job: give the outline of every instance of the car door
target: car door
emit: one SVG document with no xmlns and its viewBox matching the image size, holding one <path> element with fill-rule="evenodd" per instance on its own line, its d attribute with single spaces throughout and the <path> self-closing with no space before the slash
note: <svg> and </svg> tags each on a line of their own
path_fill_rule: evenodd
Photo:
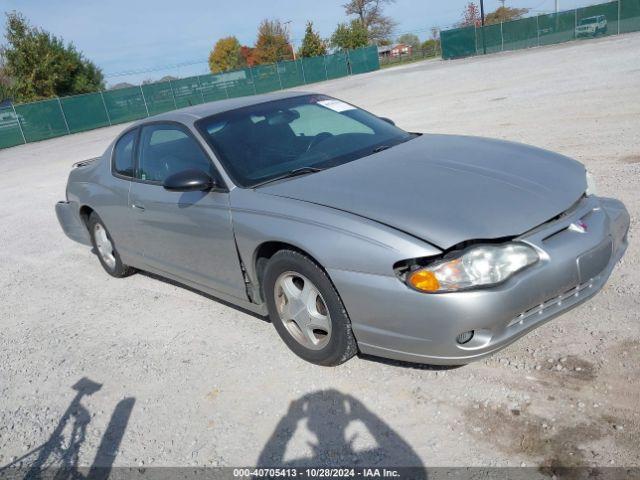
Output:
<svg viewBox="0 0 640 480">
<path fill-rule="evenodd" d="M 165 190 L 161 184 L 170 175 L 188 169 L 199 169 L 211 175 L 218 182 L 222 182 L 210 159 L 191 132 L 185 127 L 176 123 L 154 123 L 142 127 L 139 138 L 135 181 L 131 183 L 130 200 L 137 246 L 142 250 L 145 263 L 176 278 L 195 282 L 208 288 L 246 300 L 245 285 L 240 267 L 233 233 L 229 205 L 229 195 L 224 187 L 203 192 L 174 192 Z"/>
<path fill-rule="evenodd" d="M 140 254 L 135 247 L 135 240 L 130 219 L 130 204 L 129 197 L 130 187 L 134 176 L 136 143 L 139 131 L 135 128 L 122 134 L 115 144 L 111 154 L 110 170 L 112 175 L 103 176 L 98 189 L 94 185 L 93 198 L 93 204 L 101 218 L 108 228 L 111 236 L 117 246 L 118 251 L 125 263 L 136 264 Z"/>
</svg>

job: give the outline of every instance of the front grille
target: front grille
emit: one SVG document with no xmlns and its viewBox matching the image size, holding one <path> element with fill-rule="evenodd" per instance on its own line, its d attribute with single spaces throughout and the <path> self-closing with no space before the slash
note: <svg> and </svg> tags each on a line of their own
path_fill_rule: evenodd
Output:
<svg viewBox="0 0 640 480">
<path fill-rule="evenodd" d="M 509 322 L 507 328 L 517 325 L 522 325 L 526 322 L 534 320 L 536 316 L 541 316 L 551 307 L 561 307 L 564 302 L 572 298 L 579 297 L 582 291 L 593 286 L 595 278 L 587 282 L 578 285 L 557 296 L 549 299 L 540 304 L 533 307 L 521 313 Z"/>
</svg>

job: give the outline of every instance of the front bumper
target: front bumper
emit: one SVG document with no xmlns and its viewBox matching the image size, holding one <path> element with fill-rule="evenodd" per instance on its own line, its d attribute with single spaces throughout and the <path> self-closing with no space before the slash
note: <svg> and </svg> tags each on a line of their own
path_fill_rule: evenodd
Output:
<svg viewBox="0 0 640 480">
<path fill-rule="evenodd" d="M 87 228 L 80 216 L 78 206 L 76 203 L 67 201 L 59 201 L 55 207 L 56 215 L 64 233 L 71 239 L 85 245 L 91 246 L 91 242 Z"/>
<path fill-rule="evenodd" d="M 617 200 L 594 197 L 587 197 L 558 220 L 545 224 L 517 238 L 537 249 L 541 258 L 538 263 L 515 275 L 505 283 L 490 289 L 440 294 L 424 294 L 408 289 L 398 278 L 333 269 L 329 271 L 350 315 L 353 329 L 361 352 L 404 361 L 435 364 L 464 364 L 487 356 L 505 347 L 533 329 L 587 300 L 602 288 L 627 246 L 627 235 L 630 219 L 624 205 Z M 471 330 L 475 332 L 472 341 L 460 346 L 455 339 L 458 334 Z M 587 225 L 586 232 L 572 227 L 579 221 Z"/>
</svg>

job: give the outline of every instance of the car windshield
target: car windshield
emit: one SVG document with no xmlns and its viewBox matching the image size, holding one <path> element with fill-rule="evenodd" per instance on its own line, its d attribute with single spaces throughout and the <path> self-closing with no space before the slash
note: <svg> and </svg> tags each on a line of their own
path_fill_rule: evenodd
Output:
<svg viewBox="0 0 640 480">
<path fill-rule="evenodd" d="M 374 115 L 341 101 L 322 95 L 304 95 L 249 106 L 214 115 L 198 121 L 196 125 L 237 185 L 248 188 L 285 176 L 312 172 L 346 163 L 409 140 L 415 136 Z"/>
<path fill-rule="evenodd" d="M 598 21 L 596 17 L 588 17 L 590 18 L 585 18 L 580 21 L 580 25 L 586 25 L 596 23 Z"/>
</svg>

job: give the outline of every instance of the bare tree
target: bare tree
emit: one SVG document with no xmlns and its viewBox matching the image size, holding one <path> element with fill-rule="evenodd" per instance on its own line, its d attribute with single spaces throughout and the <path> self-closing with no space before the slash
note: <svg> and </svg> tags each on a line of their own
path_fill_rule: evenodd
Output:
<svg viewBox="0 0 640 480">
<path fill-rule="evenodd" d="M 356 15 L 360 21 L 366 28 L 368 32 L 369 42 L 376 44 L 389 39 L 397 24 L 393 19 L 387 16 L 383 15 L 384 6 L 395 2 L 395 0 L 351 0 L 343 5 L 347 15 Z"/>
</svg>

